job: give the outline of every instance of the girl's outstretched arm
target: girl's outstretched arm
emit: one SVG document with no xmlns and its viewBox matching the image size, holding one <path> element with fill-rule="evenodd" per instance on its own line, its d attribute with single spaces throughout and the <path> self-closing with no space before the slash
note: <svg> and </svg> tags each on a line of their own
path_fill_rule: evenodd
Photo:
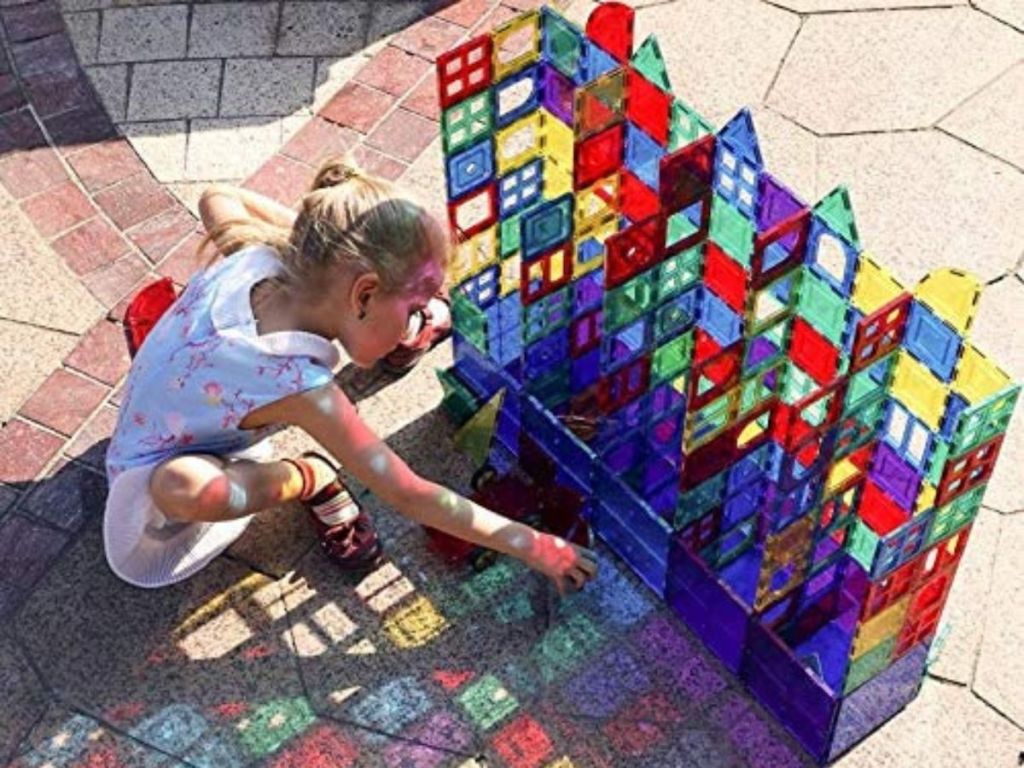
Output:
<svg viewBox="0 0 1024 768">
<path fill-rule="evenodd" d="M 410 519 L 461 538 L 515 557 L 551 578 L 562 593 L 569 587 L 580 588 L 597 573 L 596 557 L 591 551 L 499 515 L 444 487 L 420 477 L 367 426 L 342 390 L 333 384 L 281 400 L 275 409 L 285 421 L 301 428 L 322 445 L 354 476 L 382 500 Z"/>
</svg>

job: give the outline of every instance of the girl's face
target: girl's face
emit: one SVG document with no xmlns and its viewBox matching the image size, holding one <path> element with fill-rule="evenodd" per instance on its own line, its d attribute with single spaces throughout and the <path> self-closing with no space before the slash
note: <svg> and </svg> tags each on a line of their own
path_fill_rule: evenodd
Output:
<svg viewBox="0 0 1024 768">
<path fill-rule="evenodd" d="M 342 323 L 337 337 L 353 362 L 360 367 L 369 368 L 393 350 L 405 336 L 412 316 L 423 309 L 442 285 L 444 275 L 440 266 L 434 259 L 428 259 L 419 269 L 418 273 L 411 283 L 413 287 L 402 293 L 390 293 L 383 290 L 375 274 L 362 275 L 353 280 L 349 292 L 349 302 L 353 310 Z"/>
</svg>

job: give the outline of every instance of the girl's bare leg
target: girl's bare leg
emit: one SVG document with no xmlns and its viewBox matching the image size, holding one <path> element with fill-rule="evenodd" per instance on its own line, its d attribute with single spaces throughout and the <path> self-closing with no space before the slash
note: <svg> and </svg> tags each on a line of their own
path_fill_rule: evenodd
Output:
<svg viewBox="0 0 1024 768">
<path fill-rule="evenodd" d="M 244 460 L 228 460 L 212 455 L 186 455 L 172 458 L 159 465 L 150 479 L 150 492 L 158 507 L 168 519 L 183 522 L 217 522 L 246 516 L 299 498 L 303 488 L 303 477 L 295 465 L 285 461 L 259 462 Z"/>
</svg>

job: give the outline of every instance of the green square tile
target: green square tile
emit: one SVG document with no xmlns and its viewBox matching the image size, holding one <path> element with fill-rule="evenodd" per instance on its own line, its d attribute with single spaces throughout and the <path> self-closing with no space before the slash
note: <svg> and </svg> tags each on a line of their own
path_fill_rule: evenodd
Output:
<svg viewBox="0 0 1024 768">
<path fill-rule="evenodd" d="M 753 223 L 717 194 L 713 198 L 710 225 L 710 237 L 721 249 L 745 267 L 750 268 L 754 244 L 755 229 Z"/>
<path fill-rule="evenodd" d="M 477 726 L 484 730 L 489 730 L 519 708 L 518 702 L 499 680 L 492 675 L 486 675 L 470 685 L 455 698 Z"/>
<path fill-rule="evenodd" d="M 836 293 L 827 282 L 809 270 L 805 270 L 801 282 L 797 304 L 797 312 L 813 327 L 837 346 L 842 345 L 847 323 L 849 308 L 848 302 Z"/>
</svg>

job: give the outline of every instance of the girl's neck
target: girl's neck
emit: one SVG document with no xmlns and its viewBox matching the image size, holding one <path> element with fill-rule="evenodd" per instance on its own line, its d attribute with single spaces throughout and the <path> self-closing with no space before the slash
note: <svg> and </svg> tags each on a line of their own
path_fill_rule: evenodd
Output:
<svg viewBox="0 0 1024 768">
<path fill-rule="evenodd" d="M 250 299 L 258 335 L 287 331 L 302 331 L 315 334 L 330 339 L 330 334 L 317 321 L 320 313 L 312 311 L 315 306 L 308 301 L 301 300 L 284 284 L 277 280 L 267 279 L 254 285 L 250 295 Z"/>
</svg>

